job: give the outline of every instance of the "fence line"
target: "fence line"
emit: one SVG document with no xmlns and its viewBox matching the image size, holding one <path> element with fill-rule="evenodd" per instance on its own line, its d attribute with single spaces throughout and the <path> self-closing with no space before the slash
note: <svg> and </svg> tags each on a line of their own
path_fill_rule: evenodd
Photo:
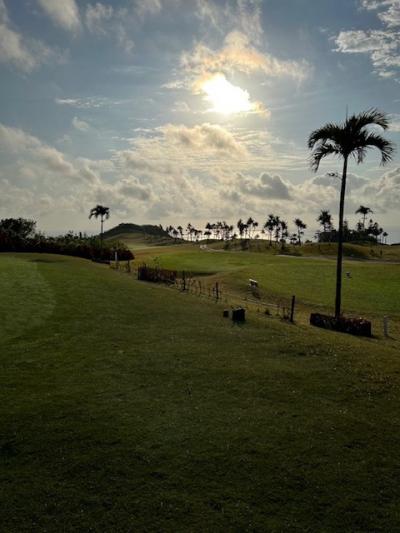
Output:
<svg viewBox="0 0 400 533">
<path fill-rule="evenodd" d="M 252 311 L 251 307 L 256 308 L 256 312 L 261 313 L 260 309 L 263 309 L 262 315 L 273 316 L 269 309 L 275 310 L 275 316 L 294 322 L 294 312 L 295 300 L 293 296 L 290 304 L 288 299 L 284 298 L 279 299 L 278 302 L 273 302 L 262 300 L 258 288 L 255 292 L 254 287 L 250 286 L 248 288 L 250 295 L 245 297 L 228 291 L 223 290 L 219 281 L 210 284 L 192 276 L 191 272 L 181 271 L 179 277 L 177 271 L 167 271 L 160 268 L 160 272 L 175 273 L 175 278 L 167 276 L 166 279 L 150 279 L 147 281 L 154 282 L 158 281 L 169 287 L 184 293 L 207 298 L 216 302 L 224 303 L 232 307 L 241 305 Z M 144 268 L 151 271 L 158 270 L 144 265 L 133 267 L 129 261 L 125 262 L 111 262 L 110 267 L 122 273 L 128 273 L 140 280 Z"/>
</svg>

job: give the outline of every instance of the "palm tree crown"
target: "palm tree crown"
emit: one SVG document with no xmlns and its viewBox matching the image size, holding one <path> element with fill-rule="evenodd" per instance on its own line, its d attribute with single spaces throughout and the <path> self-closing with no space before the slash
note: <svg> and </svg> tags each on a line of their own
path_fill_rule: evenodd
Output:
<svg viewBox="0 0 400 533">
<path fill-rule="evenodd" d="M 383 130 L 387 130 L 389 126 L 389 120 L 386 114 L 376 109 L 371 109 L 357 115 L 353 115 L 346 119 L 343 124 L 329 123 L 311 133 L 308 140 L 308 147 L 312 150 L 311 159 L 311 166 L 314 171 L 318 170 L 321 160 L 328 155 L 333 155 L 346 158 L 353 156 L 358 164 L 363 162 L 368 148 L 377 148 L 381 154 L 381 166 L 391 161 L 394 150 L 393 144 L 378 133 L 370 128 L 370 126 L 380 126 Z"/>
<path fill-rule="evenodd" d="M 97 219 L 99 217 L 103 218 L 108 219 L 110 215 L 110 208 L 100 205 L 96 205 L 95 207 L 90 210 L 89 218 L 90 220 L 93 216 Z"/>
</svg>

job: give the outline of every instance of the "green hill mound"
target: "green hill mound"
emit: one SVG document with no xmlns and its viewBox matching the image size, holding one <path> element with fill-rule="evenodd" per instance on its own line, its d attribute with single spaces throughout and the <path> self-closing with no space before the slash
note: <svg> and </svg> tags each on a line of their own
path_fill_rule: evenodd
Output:
<svg viewBox="0 0 400 533">
<path fill-rule="evenodd" d="M 161 225 L 151 225 L 149 224 L 141 225 L 130 223 L 122 223 L 104 232 L 104 238 L 107 239 L 120 240 L 130 247 L 141 246 L 151 246 L 172 244 L 174 241 L 162 227 Z"/>
</svg>

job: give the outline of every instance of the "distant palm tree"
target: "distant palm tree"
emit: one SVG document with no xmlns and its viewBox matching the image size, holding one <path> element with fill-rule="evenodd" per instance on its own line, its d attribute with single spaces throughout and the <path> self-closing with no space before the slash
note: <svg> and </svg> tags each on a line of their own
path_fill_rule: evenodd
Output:
<svg viewBox="0 0 400 533">
<path fill-rule="evenodd" d="M 275 215 L 269 213 L 268 218 L 264 225 L 265 230 L 269 233 L 269 242 L 270 248 L 272 245 L 272 235 L 276 224 L 275 221 L 276 218 Z"/>
<path fill-rule="evenodd" d="M 101 244 L 102 246 L 103 238 L 103 227 L 104 221 L 105 219 L 109 219 L 110 215 L 110 209 L 111 208 L 100 205 L 96 205 L 95 207 L 90 210 L 89 218 L 90 220 L 93 216 L 97 219 L 99 217 L 100 217 L 101 225 L 101 229 L 100 236 Z"/>
<path fill-rule="evenodd" d="M 321 210 L 321 211 L 317 219 L 317 220 L 323 227 L 323 232 L 326 233 L 326 232 L 331 230 L 332 228 L 332 216 L 329 211 L 330 210 Z"/>
<path fill-rule="evenodd" d="M 338 247 L 336 280 L 335 317 L 339 317 L 341 313 L 342 260 L 343 254 L 343 225 L 347 172 L 349 159 L 352 155 L 358 164 L 363 162 L 369 148 L 377 148 L 381 155 L 381 166 L 391 161 L 395 146 L 369 126 L 379 126 L 385 131 L 389 125 L 389 120 L 386 114 L 375 109 L 371 109 L 362 113 L 348 117 L 343 124 L 329 123 L 311 133 L 308 140 L 308 146 L 311 151 L 311 167 L 316 173 L 322 159 L 329 155 L 333 155 L 343 159 L 343 169 L 342 173 L 339 212 Z"/>
<path fill-rule="evenodd" d="M 308 228 L 307 227 L 307 226 L 301 219 L 297 218 L 295 219 L 294 220 L 294 224 L 296 225 L 297 229 L 298 244 L 301 245 L 301 235 L 305 234 L 304 233 L 304 229 Z"/>
<path fill-rule="evenodd" d="M 283 249 L 286 241 L 286 239 L 289 235 L 288 229 L 288 225 L 286 221 L 282 220 L 279 221 L 280 229 L 280 235 L 281 249 Z"/>
<path fill-rule="evenodd" d="M 363 217 L 363 219 L 362 226 L 365 231 L 365 223 L 366 217 L 369 213 L 373 213 L 372 209 L 371 209 L 368 207 L 361 205 L 360 206 L 355 212 L 357 214 L 361 214 Z"/>
</svg>

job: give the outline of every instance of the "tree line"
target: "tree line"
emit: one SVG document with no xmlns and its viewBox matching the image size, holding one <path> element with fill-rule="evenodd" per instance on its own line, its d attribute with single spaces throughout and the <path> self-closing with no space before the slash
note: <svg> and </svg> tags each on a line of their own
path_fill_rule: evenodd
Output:
<svg viewBox="0 0 400 533">
<path fill-rule="evenodd" d="M 180 225 L 176 227 L 170 225 L 165 228 L 169 235 L 175 240 L 194 242 L 216 240 L 228 241 L 238 239 L 267 239 L 270 246 L 279 244 L 283 246 L 287 243 L 299 246 L 303 245 L 303 237 L 307 226 L 300 217 L 293 220 L 293 232 L 289 231 L 289 223 L 279 215 L 269 214 L 265 222 L 261 223 L 250 217 L 246 220 L 239 219 L 235 226 L 230 224 L 225 221 L 207 222 L 203 229 L 198 229 L 189 222 L 185 228 Z M 366 217 L 373 212 L 371 208 L 362 205 L 354 212 L 363 216 L 356 224 L 355 228 L 351 229 L 347 220 L 343 221 L 343 238 L 345 242 L 376 242 L 386 243 L 388 234 L 377 222 L 370 218 L 367 224 Z M 334 227 L 332 216 L 328 210 L 322 210 L 316 220 L 321 227 L 315 234 L 316 242 L 338 242 L 338 230 Z"/>
<path fill-rule="evenodd" d="M 68 255 L 80 257 L 88 259 L 105 260 L 109 260 L 114 258 L 116 251 L 120 260 L 128 260 L 133 259 L 133 255 L 124 243 L 116 241 L 104 241 L 97 236 L 88 236 L 84 233 L 75 233 L 71 231 L 65 234 L 56 236 L 47 236 L 36 230 L 36 221 L 23 218 L 9 218 L 0 220 L 0 251 L 7 252 L 13 252 L 50 253 Z"/>
</svg>

